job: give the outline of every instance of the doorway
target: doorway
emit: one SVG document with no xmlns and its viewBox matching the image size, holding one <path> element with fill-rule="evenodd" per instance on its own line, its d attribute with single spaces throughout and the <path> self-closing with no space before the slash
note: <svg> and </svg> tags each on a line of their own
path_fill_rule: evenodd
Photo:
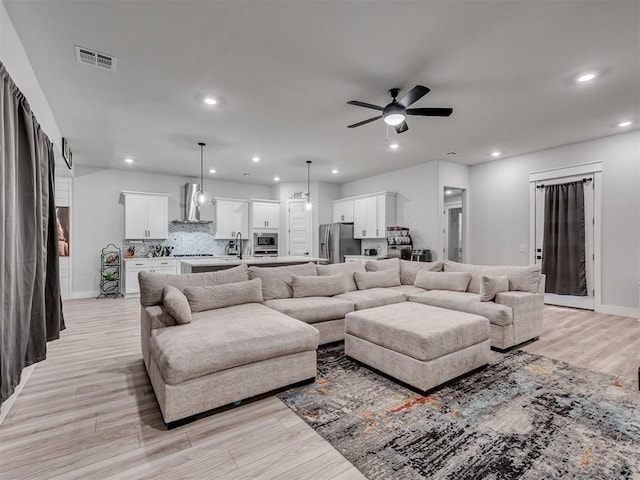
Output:
<svg viewBox="0 0 640 480">
<path fill-rule="evenodd" d="M 444 198 L 444 209 L 443 213 L 445 217 L 444 225 L 443 258 L 449 260 L 461 263 L 463 259 L 464 224 L 463 189 L 449 187 L 445 187 L 443 192 Z"/>
<path fill-rule="evenodd" d="M 592 310 L 600 304 L 600 237 L 599 233 L 600 219 L 601 164 L 590 164 L 585 166 L 569 167 L 530 175 L 532 210 L 532 237 L 534 248 L 534 253 L 533 263 L 542 265 L 544 253 L 543 247 L 545 212 L 545 192 L 547 187 L 574 182 L 582 182 L 584 193 L 584 262 L 587 291 L 587 295 L 564 295 L 553 293 L 545 293 L 545 303 L 555 305 Z"/>
<path fill-rule="evenodd" d="M 306 200 L 287 200 L 288 215 L 287 220 L 288 241 L 287 248 L 287 255 L 296 256 L 307 256 L 311 254 L 312 248 L 312 238 L 311 234 L 312 228 L 312 215 L 306 208 Z"/>
</svg>

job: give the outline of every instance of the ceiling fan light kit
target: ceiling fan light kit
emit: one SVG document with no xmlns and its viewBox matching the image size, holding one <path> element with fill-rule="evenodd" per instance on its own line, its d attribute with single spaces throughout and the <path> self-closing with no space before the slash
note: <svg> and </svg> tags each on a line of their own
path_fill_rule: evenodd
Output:
<svg viewBox="0 0 640 480">
<path fill-rule="evenodd" d="M 453 113 L 453 109 L 449 108 L 416 108 L 410 109 L 408 107 L 430 92 L 430 88 L 420 85 L 416 85 L 399 101 L 396 99 L 401 89 L 397 88 L 389 89 L 389 93 L 393 101 L 384 107 L 354 100 L 347 102 L 348 104 L 381 111 L 381 115 L 348 126 L 348 128 L 353 128 L 364 125 L 382 118 L 385 123 L 395 127 L 397 133 L 402 133 L 408 130 L 409 128 L 405 120 L 407 115 L 420 116 L 441 116 L 445 117 L 449 116 Z"/>
</svg>

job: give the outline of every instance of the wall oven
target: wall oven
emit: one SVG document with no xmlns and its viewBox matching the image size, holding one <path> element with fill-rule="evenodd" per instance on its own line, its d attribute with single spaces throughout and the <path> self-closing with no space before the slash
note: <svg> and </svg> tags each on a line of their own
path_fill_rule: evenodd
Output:
<svg viewBox="0 0 640 480">
<path fill-rule="evenodd" d="M 278 256 L 278 233 L 253 233 L 253 252 L 254 256 Z"/>
</svg>

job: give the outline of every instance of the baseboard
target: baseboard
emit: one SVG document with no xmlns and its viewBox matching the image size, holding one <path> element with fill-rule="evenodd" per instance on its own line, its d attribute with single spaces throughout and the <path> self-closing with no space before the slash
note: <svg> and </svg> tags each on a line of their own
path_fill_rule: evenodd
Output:
<svg viewBox="0 0 640 480">
<path fill-rule="evenodd" d="M 96 298 L 99 293 L 96 289 L 95 291 L 91 290 L 93 291 L 73 291 L 70 297 L 72 299 Z"/>
<path fill-rule="evenodd" d="M 30 377 L 32 373 L 35 368 L 36 364 L 23 368 L 21 375 L 21 381 L 16 387 L 12 395 L 4 401 L 0 407 L 0 426 L 4 422 L 17 398 Z"/>
<path fill-rule="evenodd" d="M 640 309 L 613 305 L 601 305 L 595 307 L 595 311 L 599 313 L 603 313 L 612 315 L 625 316 L 635 318 L 640 318 Z"/>
</svg>

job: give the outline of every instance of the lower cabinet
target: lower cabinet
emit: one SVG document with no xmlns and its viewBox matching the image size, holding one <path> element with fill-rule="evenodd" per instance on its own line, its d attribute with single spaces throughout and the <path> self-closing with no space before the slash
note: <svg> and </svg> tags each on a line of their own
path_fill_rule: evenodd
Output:
<svg viewBox="0 0 640 480">
<path fill-rule="evenodd" d="M 176 259 L 172 258 L 155 258 L 125 259 L 124 292 L 124 296 L 139 295 L 138 273 L 142 271 L 156 273 L 161 273 L 174 274 L 179 273 L 177 270 L 178 263 Z"/>
</svg>

